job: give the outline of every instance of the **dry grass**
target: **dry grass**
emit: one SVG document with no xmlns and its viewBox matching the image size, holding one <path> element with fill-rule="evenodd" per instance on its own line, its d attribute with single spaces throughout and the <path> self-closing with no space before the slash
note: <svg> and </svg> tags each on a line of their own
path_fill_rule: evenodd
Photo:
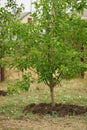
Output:
<svg viewBox="0 0 87 130">
<path fill-rule="evenodd" d="M 49 116 L 51 115 L 44 116 L 34 115 L 30 113 L 26 115 L 25 115 L 22 113 L 23 107 L 30 103 L 35 102 L 35 103 L 46 102 L 50 102 L 50 97 L 49 88 L 42 83 L 38 84 L 39 83 L 35 83 L 31 85 L 29 92 L 21 93 L 18 95 L 9 95 L 5 97 L 0 97 L 0 130 L 87 130 L 87 114 L 84 115 L 74 116 L 59 117 L 55 115 L 53 116 Z M 87 79 L 85 76 L 85 79 L 75 79 L 68 81 L 63 81 L 61 86 L 58 87 L 57 85 L 55 88 L 55 100 L 58 104 L 60 102 L 64 103 L 68 103 L 73 104 L 82 105 L 87 107 Z M 9 82 L 13 82 L 14 77 L 13 77 L 3 83 L 0 83 L 0 88 L 6 90 L 8 81 Z M 17 74 L 13 74 L 15 75 L 15 78 L 17 78 Z"/>
<path fill-rule="evenodd" d="M 87 130 L 87 126 L 84 118 L 82 117 L 70 117 L 60 118 L 44 117 L 42 118 L 39 117 L 32 119 L 16 120 L 11 119 L 7 120 L 4 120 L 0 121 L 0 124 L 1 128 L 0 130 L 83 130 Z"/>
</svg>

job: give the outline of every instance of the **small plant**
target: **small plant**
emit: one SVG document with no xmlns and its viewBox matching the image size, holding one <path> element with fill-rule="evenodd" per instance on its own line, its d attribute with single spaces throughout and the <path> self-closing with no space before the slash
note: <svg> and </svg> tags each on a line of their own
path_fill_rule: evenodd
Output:
<svg viewBox="0 0 87 130">
<path fill-rule="evenodd" d="M 37 86 L 36 89 L 37 90 L 39 91 L 40 90 L 40 86 Z"/>
<path fill-rule="evenodd" d="M 22 91 L 28 91 L 30 86 L 30 83 L 33 81 L 29 78 L 31 78 L 31 73 L 27 73 L 29 74 L 25 74 L 23 75 L 21 80 L 17 79 L 16 83 L 14 84 L 10 84 L 10 85 L 7 90 L 9 94 L 18 93 L 20 93 Z"/>
</svg>

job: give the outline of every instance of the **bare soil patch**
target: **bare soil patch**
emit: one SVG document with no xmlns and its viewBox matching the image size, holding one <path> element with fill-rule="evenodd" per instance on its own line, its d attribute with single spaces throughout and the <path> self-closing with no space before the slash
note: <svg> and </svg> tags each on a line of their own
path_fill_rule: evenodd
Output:
<svg viewBox="0 0 87 130">
<path fill-rule="evenodd" d="M 71 116 L 72 115 L 79 115 L 83 114 L 87 112 L 87 108 L 86 108 L 82 106 L 73 105 L 65 104 L 60 104 L 62 103 L 58 104 L 55 104 L 55 106 L 53 108 L 51 104 L 46 103 L 34 104 L 35 103 L 31 104 L 27 106 L 24 108 L 23 112 L 27 113 L 30 112 L 34 114 L 44 115 L 48 114 L 52 115 L 55 114 L 59 116 L 63 117 L 67 115 Z"/>
</svg>

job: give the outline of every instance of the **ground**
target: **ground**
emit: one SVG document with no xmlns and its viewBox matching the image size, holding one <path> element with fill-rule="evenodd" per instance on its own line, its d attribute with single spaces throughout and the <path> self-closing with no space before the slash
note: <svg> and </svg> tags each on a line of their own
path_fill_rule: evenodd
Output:
<svg viewBox="0 0 87 130">
<path fill-rule="evenodd" d="M 53 105 L 50 103 L 41 103 L 37 104 L 33 103 L 25 107 L 23 111 L 25 114 L 30 113 L 30 112 L 34 114 L 45 115 L 53 115 L 54 117 L 54 115 L 62 117 L 69 115 L 67 116 L 80 115 L 85 114 L 87 112 L 87 108 L 86 108 L 82 106 L 68 104 L 56 103 L 55 106 L 51 106 Z"/>
<path fill-rule="evenodd" d="M 47 116 L 46 116 L 44 117 L 39 117 L 35 118 L 37 117 L 33 118 L 32 116 L 32 119 L 28 119 L 16 120 L 11 119 L 5 120 L 0 121 L 0 128 L 1 126 L 0 130 L 87 130 L 87 126 L 84 117 L 65 117 L 61 118 L 53 117 L 55 118 Z"/>
<path fill-rule="evenodd" d="M 32 84 L 28 92 L 21 92 L 20 94 L 8 95 L 4 96 L 0 96 L 0 130 L 87 130 L 87 113 L 75 115 L 75 113 L 72 115 L 67 114 L 63 116 L 61 116 L 55 113 L 39 114 L 38 113 L 34 114 L 33 114 L 28 111 L 27 113 L 22 111 L 26 108 L 27 105 L 29 108 L 30 104 L 36 104 L 36 105 L 44 103 L 49 104 L 50 102 L 50 95 L 49 88 L 42 83 L 41 84 L 35 83 L 33 84 Z M 77 106 L 87 108 L 87 77 L 84 78 L 86 79 L 80 79 L 82 78 L 75 79 L 68 81 L 63 81 L 60 87 L 56 86 L 55 89 L 55 102 L 58 104 L 74 105 Z M 0 84 L 0 88 L 5 91 L 6 91 L 8 81 L 4 81 L 6 82 Z M 11 82 L 13 82 L 14 81 L 9 81 Z M 77 109 L 76 107 L 75 110 Z"/>
</svg>

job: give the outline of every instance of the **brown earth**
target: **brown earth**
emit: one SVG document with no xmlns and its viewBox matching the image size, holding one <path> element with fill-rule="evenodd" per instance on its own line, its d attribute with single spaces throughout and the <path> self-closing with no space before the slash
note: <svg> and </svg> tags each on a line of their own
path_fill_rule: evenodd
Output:
<svg viewBox="0 0 87 130">
<path fill-rule="evenodd" d="M 87 126 L 84 118 L 80 116 L 72 117 L 67 117 L 69 116 L 65 117 L 55 118 L 50 118 L 49 116 L 37 117 L 33 116 L 35 117 L 31 117 L 28 119 L 18 120 L 10 119 L 4 120 L 0 120 L 0 130 L 87 130 Z"/>
<path fill-rule="evenodd" d="M 7 94 L 7 92 L 3 90 L 0 90 L 0 96 L 6 96 Z"/>
<path fill-rule="evenodd" d="M 53 115 L 57 115 L 63 117 L 67 115 L 69 116 L 74 115 L 79 115 L 83 114 L 87 112 L 87 108 L 86 108 L 82 106 L 73 105 L 67 104 L 60 104 L 62 103 L 58 104 L 55 104 L 55 106 L 53 108 L 51 104 L 46 103 L 34 104 L 35 103 L 31 104 L 25 107 L 23 111 L 24 112 L 26 113 L 30 112 L 34 114 L 44 115 L 48 114 Z"/>
</svg>

